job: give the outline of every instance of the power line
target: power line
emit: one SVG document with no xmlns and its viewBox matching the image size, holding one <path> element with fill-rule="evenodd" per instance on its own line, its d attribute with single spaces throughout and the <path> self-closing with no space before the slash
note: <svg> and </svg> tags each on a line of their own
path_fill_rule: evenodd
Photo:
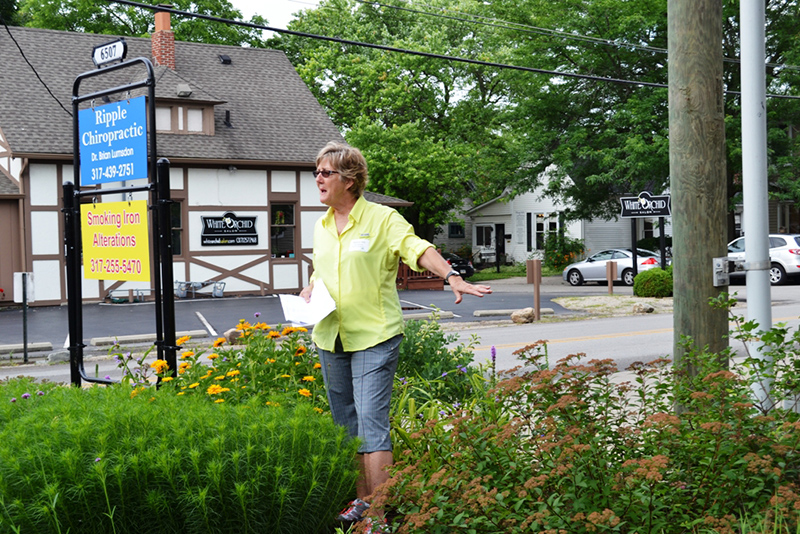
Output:
<svg viewBox="0 0 800 534">
<path fill-rule="evenodd" d="M 404 11 L 428 16 L 481 25 L 541 35 L 551 36 L 609 46 L 624 49 L 631 49 L 664 54 L 668 54 L 668 49 L 646 45 L 642 45 L 615 40 L 584 35 L 575 33 L 539 27 L 531 25 L 511 22 L 495 18 L 447 9 L 441 10 L 463 16 L 459 17 L 439 13 L 424 11 L 407 7 L 385 4 L 369 0 L 354 0 L 363 4 Z M 796 70 L 800 70 L 800 66 L 767 62 L 764 66 Z M 741 64 L 740 60 L 736 58 L 723 58 L 724 62 L 736 64 Z M 485 22 L 476 19 L 482 19 L 490 22 Z M 430 8 L 436 6 L 424 6 Z M 471 17 L 470 19 L 461 17 Z"/>
<path fill-rule="evenodd" d="M 31 62 L 29 61 L 20 45 L 15 38 L 3 17 L 0 14 L 0 20 L 5 28 L 9 36 L 19 51 L 21 56 L 28 65 L 39 81 L 44 87 L 50 95 L 71 118 L 72 114 L 54 94 L 46 83 L 41 77 Z"/>
<path fill-rule="evenodd" d="M 604 77 L 505 64 L 455 56 L 451 56 L 395 47 L 384 45 L 350 40 L 273 27 L 241 21 L 232 20 L 203 14 L 189 12 L 163 6 L 155 6 L 129 0 L 104 0 L 110 3 L 117 3 L 155 11 L 159 11 L 226 24 L 232 24 L 260 30 L 264 30 L 301 37 L 326 41 L 340 44 L 400 53 L 441 60 L 457 62 L 499 69 L 504 69 L 543 74 L 558 77 L 572 78 L 646 87 L 667 88 L 669 84 Z M 791 99 L 800 99 L 800 96 L 767 94 L 767 97 Z M 742 94 L 737 91 L 724 91 L 728 94 L 737 95 Z"/>
</svg>

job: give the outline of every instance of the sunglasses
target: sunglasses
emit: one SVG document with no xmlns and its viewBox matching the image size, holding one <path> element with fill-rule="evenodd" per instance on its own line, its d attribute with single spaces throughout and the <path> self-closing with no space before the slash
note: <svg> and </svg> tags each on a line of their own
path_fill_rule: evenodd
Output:
<svg viewBox="0 0 800 534">
<path fill-rule="evenodd" d="M 339 172 L 337 171 L 325 170 L 315 170 L 311 172 L 315 178 L 319 175 L 321 174 L 326 178 L 330 177 L 331 174 L 339 174 Z"/>
</svg>

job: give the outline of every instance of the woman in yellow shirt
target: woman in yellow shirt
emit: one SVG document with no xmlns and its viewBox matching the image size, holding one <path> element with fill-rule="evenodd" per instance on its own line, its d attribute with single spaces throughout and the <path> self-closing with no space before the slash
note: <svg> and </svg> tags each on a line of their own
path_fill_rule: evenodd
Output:
<svg viewBox="0 0 800 534">
<path fill-rule="evenodd" d="M 447 280 L 459 303 L 465 293 L 480 297 L 491 292 L 490 286 L 469 284 L 447 264 L 431 243 L 415 235 L 412 226 L 394 209 L 366 201 L 363 196 L 368 176 L 366 160 L 358 149 L 344 144 L 331 142 L 322 149 L 317 157 L 315 175 L 321 202 L 330 208 L 317 223 L 314 232 L 314 270 L 309 285 L 300 293 L 308 302 L 315 280 L 322 280 L 336 303 L 336 310 L 315 326 L 312 335 L 318 351 L 331 410 L 335 422 L 348 428 L 350 435 L 361 438 L 360 457 L 361 469 L 357 487 L 357 498 L 338 518 L 343 521 L 358 521 L 369 506 L 365 500 L 382 483 L 388 479 L 386 467 L 392 463 L 389 418 L 391 393 L 404 323 L 395 283 L 400 259 L 415 271 L 429 270 Z"/>
</svg>

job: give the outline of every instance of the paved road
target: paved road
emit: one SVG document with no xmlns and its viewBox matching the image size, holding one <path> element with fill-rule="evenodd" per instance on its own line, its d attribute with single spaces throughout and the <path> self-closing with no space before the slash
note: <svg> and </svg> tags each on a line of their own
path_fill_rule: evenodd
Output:
<svg viewBox="0 0 800 534">
<path fill-rule="evenodd" d="M 259 320 L 271 325 L 285 322 L 278 298 L 274 296 L 212 299 L 208 298 L 176 300 L 176 327 L 177 331 L 206 330 L 212 337 L 235 326 L 240 319 L 252 320 L 256 312 L 260 314 Z M 447 285 L 444 291 L 400 291 L 401 303 L 407 312 L 421 311 L 435 307 L 453 313 L 453 318 L 444 321 L 475 321 L 474 312 L 478 310 L 498 310 L 519 309 L 533 305 L 533 286 L 525 284 L 523 278 L 492 282 L 495 294 L 482 298 L 466 296 L 460 305 L 454 305 L 454 296 Z M 84 344 L 91 345 L 91 338 L 155 333 L 155 308 L 153 303 L 113 304 L 102 303 L 83 305 L 83 320 Z M 29 307 L 27 314 L 28 343 L 50 343 L 55 351 L 67 345 L 68 319 L 66 306 L 50 307 Z M 574 288 L 562 283 L 561 278 L 548 278 L 542 288 L 541 306 L 562 314 L 572 313 L 549 300 L 558 296 L 578 293 L 601 294 L 608 289 L 596 285 Z M 23 343 L 23 311 L 18 308 L 0 308 L 0 345 Z M 631 287 L 617 286 L 614 291 L 624 294 L 631 294 Z"/>
</svg>

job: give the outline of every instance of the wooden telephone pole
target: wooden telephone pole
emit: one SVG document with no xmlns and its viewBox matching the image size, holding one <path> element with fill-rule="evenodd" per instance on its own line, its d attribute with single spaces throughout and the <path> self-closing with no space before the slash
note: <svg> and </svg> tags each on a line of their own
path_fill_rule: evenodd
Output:
<svg viewBox="0 0 800 534">
<path fill-rule="evenodd" d="M 713 287 L 713 258 L 726 256 L 726 163 L 724 117 L 722 30 L 722 0 L 668 0 L 669 112 L 669 155 L 672 199 L 674 292 L 674 359 L 676 364 L 684 357 L 683 336 L 692 337 L 695 347 L 702 348 L 707 345 L 715 353 L 727 347 L 728 323 L 726 311 L 710 308 L 708 298 L 718 296 L 724 288 Z M 727 366 L 727 360 L 720 362 L 723 369 Z"/>
</svg>

